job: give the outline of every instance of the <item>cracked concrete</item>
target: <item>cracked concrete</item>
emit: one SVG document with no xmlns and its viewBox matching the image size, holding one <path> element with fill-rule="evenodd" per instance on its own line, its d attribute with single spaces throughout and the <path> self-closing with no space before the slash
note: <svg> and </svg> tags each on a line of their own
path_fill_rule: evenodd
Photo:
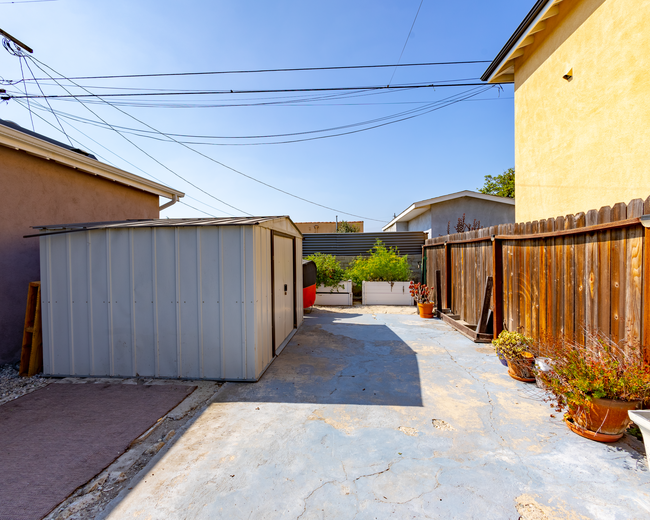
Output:
<svg viewBox="0 0 650 520">
<path fill-rule="evenodd" d="M 479 348 L 438 320 L 423 320 L 411 315 L 334 313 L 315 310 L 258 384 L 226 383 L 206 409 L 174 434 L 136 478 L 109 505 L 100 518 L 185 519 L 231 518 L 236 519 L 293 519 L 458 518 L 547 520 L 572 518 L 623 519 L 650 517 L 650 476 L 642 449 L 625 440 L 608 446 L 587 440 L 570 432 L 533 386 L 514 381 L 489 349 Z"/>
</svg>

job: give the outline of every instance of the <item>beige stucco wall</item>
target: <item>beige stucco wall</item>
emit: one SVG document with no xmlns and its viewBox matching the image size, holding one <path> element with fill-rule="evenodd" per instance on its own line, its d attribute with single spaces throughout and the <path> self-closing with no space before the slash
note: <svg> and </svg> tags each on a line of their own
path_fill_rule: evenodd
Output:
<svg viewBox="0 0 650 520">
<path fill-rule="evenodd" d="M 548 20 L 547 29 L 535 36 L 535 42 L 515 64 L 515 108 L 516 220 L 520 222 L 575 213 L 640 198 L 645 199 L 650 193 L 650 0 L 565 0 L 559 4 L 559 15 Z M 563 77 L 572 67 L 573 81 L 567 82 Z"/>
<path fill-rule="evenodd" d="M 36 232 L 29 226 L 38 225 L 117 220 L 132 218 L 159 218 L 159 200 L 157 196 L 110 181 L 97 176 L 86 174 L 60 164 L 33 156 L 23 152 L 0 146 L 0 178 L 2 182 L 2 200 L 0 214 L 0 364 L 17 361 L 21 346 L 28 282 L 40 280 L 39 257 L 39 242 L 37 238 L 22 238 Z"/>
</svg>

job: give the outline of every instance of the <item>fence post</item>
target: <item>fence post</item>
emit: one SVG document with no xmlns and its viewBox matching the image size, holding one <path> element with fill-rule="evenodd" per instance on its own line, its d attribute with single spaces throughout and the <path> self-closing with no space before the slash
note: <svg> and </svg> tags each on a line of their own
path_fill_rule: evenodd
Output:
<svg viewBox="0 0 650 520">
<path fill-rule="evenodd" d="M 502 241 L 493 236 L 492 241 L 493 267 L 493 295 L 494 309 L 493 332 L 493 336 L 495 340 L 503 329 L 504 316 L 503 307 L 503 268 Z"/>
<path fill-rule="evenodd" d="M 446 308 L 452 310 L 452 268 L 451 263 L 452 257 L 451 252 L 451 248 L 449 244 L 445 242 L 445 267 L 446 289 Z"/>
<path fill-rule="evenodd" d="M 442 312 L 442 300 L 441 277 L 441 271 L 436 269 L 435 273 L 436 295 L 436 307 L 439 317 Z"/>
</svg>

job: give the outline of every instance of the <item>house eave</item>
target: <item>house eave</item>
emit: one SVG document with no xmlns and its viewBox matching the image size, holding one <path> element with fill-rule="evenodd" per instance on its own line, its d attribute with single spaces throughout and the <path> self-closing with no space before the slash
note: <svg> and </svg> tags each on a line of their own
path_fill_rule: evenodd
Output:
<svg viewBox="0 0 650 520">
<path fill-rule="evenodd" d="M 175 196 L 179 198 L 184 197 L 185 193 L 138 176 L 67 149 L 58 146 L 5 126 L 0 125 L 0 145 L 12 149 L 25 152 L 43 159 L 54 161 L 87 174 L 95 175 L 156 195 L 171 199 Z"/>
<path fill-rule="evenodd" d="M 547 26 L 545 20 L 558 14 L 558 4 L 564 0 L 538 0 L 508 41 L 481 77 L 481 80 L 490 83 L 514 83 L 514 60 L 523 55 L 526 47 L 532 44 L 535 40 L 535 34 L 543 32 Z"/>
</svg>

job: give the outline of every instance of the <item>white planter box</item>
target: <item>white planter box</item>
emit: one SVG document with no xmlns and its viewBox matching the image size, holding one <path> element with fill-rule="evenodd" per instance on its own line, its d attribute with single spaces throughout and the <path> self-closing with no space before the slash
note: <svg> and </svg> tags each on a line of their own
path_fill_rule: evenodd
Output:
<svg viewBox="0 0 650 520">
<path fill-rule="evenodd" d="M 349 306 L 353 305 L 352 281 L 343 281 L 336 287 L 326 287 L 321 285 L 317 287 L 315 305 L 334 306 Z"/>
<path fill-rule="evenodd" d="M 411 297 L 409 288 L 410 282 L 370 282 L 364 281 L 362 285 L 362 301 L 363 305 L 413 305 L 413 298 Z"/>
</svg>

